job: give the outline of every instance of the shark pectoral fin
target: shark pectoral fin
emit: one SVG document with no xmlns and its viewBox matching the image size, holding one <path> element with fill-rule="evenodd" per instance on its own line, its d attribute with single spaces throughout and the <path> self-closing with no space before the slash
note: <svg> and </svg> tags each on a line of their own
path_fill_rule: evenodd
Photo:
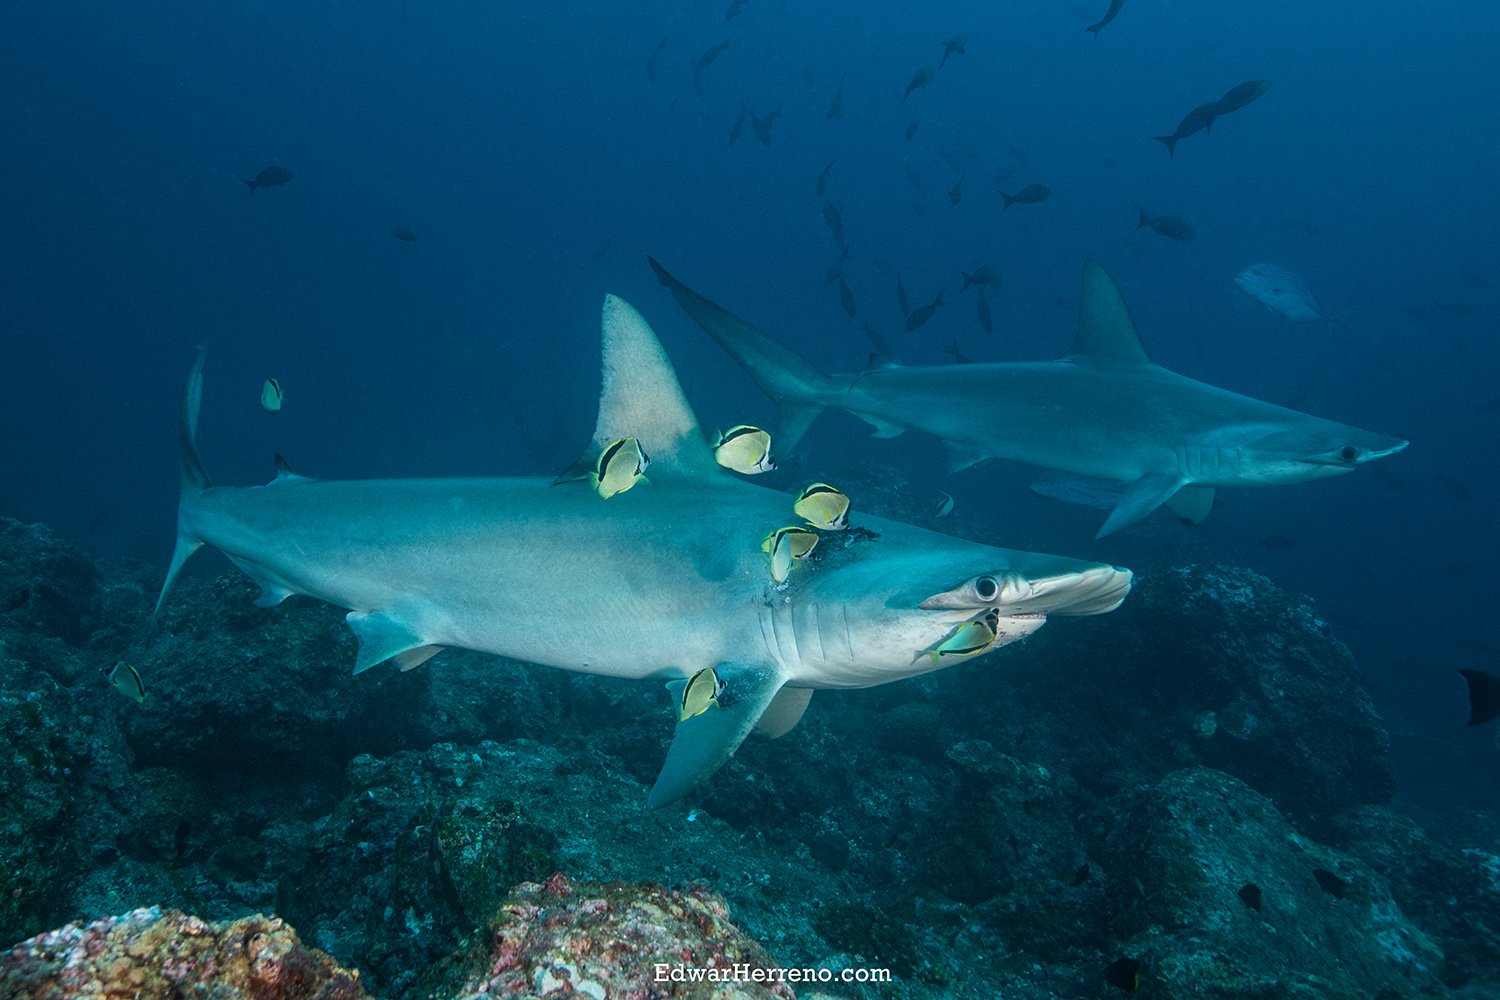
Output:
<svg viewBox="0 0 1500 1000">
<path fill-rule="evenodd" d="M 724 764 L 755 726 L 780 689 L 782 680 L 776 670 L 768 666 L 745 666 L 726 664 L 715 667 L 723 686 L 714 705 L 678 724 L 663 767 L 648 796 L 647 808 L 655 809 L 680 799 Z M 674 693 L 680 697 L 681 682 Z"/>
<path fill-rule="evenodd" d="M 439 651 L 441 647 L 433 645 L 419 635 L 409 626 L 390 615 L 382 612 L 350 612 L 345 620 L 361 644 L 353 673 L 357 674 L 393 658 L 403 670 L 418 665 Z"/>
<path fill-rule="evenodd" d="M 977 445 L 951 441 L 944 441 L 948 456 L 948 469 L 951 474 L 982 464 L 993 458 Z"/>
<path fill-rule="evenodd" d="M 1172 498 L 1185 484 L 1184 479 L 1172 474 L 1150 474 L 1142 477 L 1126 485 L 1124 493 L 1095 537 L 1102 538 L 1145 517 L 1158 507 Z"/>
<path fill-rule="evenodd" d="M 1167 501 L 1167 507 L 1178 520 L 1187 525 L 1195 525 L 1203 521 L 1211 511 L 1215 496 L 1213 488 L 1209 487 L 1188 485 L 1183 487 Z"/>
<path fill-rule="evenodd" d="M 854 414 L 862 421 L 872 427 L 872 437 L 879 439 L 890 439 L 898 437 L 906 432 L 906 428 L 881 418 L 862 413 Z"/>
<path fill-rule="evenodd" d="M 777 692 L 753 728 L 753 735 L 766 739 L 777 739 L 795 727 L 802 717 L 813 693 L 813 689 L 784 687 Z"/>
</svg>

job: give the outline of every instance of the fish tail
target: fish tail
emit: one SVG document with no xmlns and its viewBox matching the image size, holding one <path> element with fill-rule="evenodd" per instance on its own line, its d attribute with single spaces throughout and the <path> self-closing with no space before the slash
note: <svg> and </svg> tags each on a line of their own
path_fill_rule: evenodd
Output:
<svg viewBox="0 0 1500 1000">
<path fill-rule="evenodd" d="M 1175 146 L 1179 137 L 1175 136 L 1153 136 L 1152 139 L 1164 144 L 1168 150 L 1169 154 L 1169 159 L 1175 159 Z"/>
<path fill-rule="evenodd" d="M 1000 192 L 1003 202 L 1002 211 L 1006 210 L 1017 200 L 1012 196 L 1003 192 Z"/>
<path fill-rule="evenodd" d="M 1134 228 L 1138 229 L 1146 227 L 1150 225 L 1151 219 L 1144 209 L 1138 207 L 1139 219 L 1138 225 Z"/>
<path fill-rule="evenodd" d="M 211 485 L 198 453 L 196 442 L 197 427 L 202 395 L 202 371 L 207 349 L 200 347 L 188 374 L 181 411 L 179 440 L 180 452 L 181 486 L 176 540 L 172 557 L 151 621 L 151 631 L 155 628 L 164 603 L 184 564 L 204 543 L 186 526 L 184 514 L 191 499 Z"/>
<path fill-rule="evenodd" d="M 246 180 L 242 179 L 242 182 L 248 187 L 250 196 L 251 195 L 252 197 L 257 187 L 255 180 Z"/>
<path fill-rule="evenodd" d="M 797 353 L 773 340 L 763 332 L 684 285 L 669 273 L 653 258 L 648 259 L 657 277 L 689 315 L 740 364 L 763 391 L 777 404 L 782 418 L 774 443 L 779 454 L 789 454 L 842 384 L 824 374 Z"/>
</svg>

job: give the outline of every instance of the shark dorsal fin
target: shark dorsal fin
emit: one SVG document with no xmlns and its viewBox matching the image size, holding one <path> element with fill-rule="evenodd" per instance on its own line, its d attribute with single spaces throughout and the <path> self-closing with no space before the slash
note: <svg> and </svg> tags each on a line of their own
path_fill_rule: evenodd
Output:
<svg viewBox="0 0 1500 1000">
<path fill-rule="evenodd" d="M 603 362 L 600 406 L 590 450 L 596 455 L 617 439 L 635 436 L 653 464 L 694 469 L 716 468 L 694 412 L 685 397 L 673 367 L 653 330 L 635 308 L 615 295 L 606 295 L 602 315 Z"/>
<path fill-rule="evenodd" d="M 1121 365 L 1147 365 L 1152 364 L 1116 282 L 1100 264 L 1090 259 L 1083 268 L 1081 301 L 1077 336 L 1068 360 L 1098 364 Z"/>
</svg>

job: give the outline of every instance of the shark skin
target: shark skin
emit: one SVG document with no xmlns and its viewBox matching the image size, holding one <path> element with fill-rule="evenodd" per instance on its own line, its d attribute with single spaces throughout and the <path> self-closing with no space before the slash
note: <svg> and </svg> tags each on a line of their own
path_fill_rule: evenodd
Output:
<svg viewBox="0 0 1500 1000">
<path fill-rule="evenodd" d="M 844 409 L 872 425 L 876 437 L 894 437 L 908 430 L 925 431 L 946 443 L 953 472 L 993 459 L 1012 460 L 1071 475 L 1121 482 L 1124 493 L 1095 537 L 1103 537 L 1141 519 L 1165 503 L 1185 523 L 1198 523 L 1210 512 L 1215 488 L 1292 484 L 1338 475 L 1407 447 L 1408 441 L 1316 417 L 1191 379 L 1151 362 L 1115 281 L 1095 261 L 1085 264 L 1078 334 L 1072 353 L 1057 361 L 874 368 L 854 375 L 825 375 L 788 348 L 686 286 L 651 259 L 656 274 L 690 316 L 738 361 L 782 410 L 782 427 L 776 441 L 779 452 L 789 452 L 824 407 Z"/>
<path fill-rule="evenodd" d="M 360 640 L 356 673 L 388 660 L 407 670 L 445 647 L 464 648 L 579 672 L 680 684 L 703 668 L 713 667 L 724 687 L 716 706 L 680 723 L 648 804 L 652 809 L 679 799 L 718 768 L 752 730 L 775 737 L 795 726 L 813 689 L 873 686 L 948 666 L 929 652 L 962 622 L 993 614 L 997 648 L 1037 630 L 1049 615 L 1096 615 L 1116 608 L 1131 588 L 1130 572 L 1103 564 L 986 546 L 872 516 L 856 518 L 864 532 L 830 533 L 784 586 L 774 585 L 760 542 L 770 530 L 794 522 L 792 496 L 745 482 L 717 465 L 655 335 L 632 307 L 611 295 L 604 304 L 604 388 L 591 451 L 633 433 L 652 460 L 648 479 L 605 501 L 587 482 L 531 477 L 323 481 L 293 474 L 278 460 L 278 477 L 262 487 L 210 486 L 195 447 L 203 355 L 190 372 L 181 421 L 183 484 L 176 550 L 156 608 L 158 615 L 183 562 L 203 544 L 218 548 L 264 588 L 259 603 L 270 606 L 295 593 L 350 609 L 347 621 Z"/>
</svg>

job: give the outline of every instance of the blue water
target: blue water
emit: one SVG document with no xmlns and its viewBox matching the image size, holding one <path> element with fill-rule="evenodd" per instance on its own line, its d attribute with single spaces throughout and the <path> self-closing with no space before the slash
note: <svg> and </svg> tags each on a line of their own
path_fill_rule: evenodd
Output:
<svg viewBox="0 0 1500 1000">
<path fill-rule="evenodd" d="M 1413 441 L 1407 452 L 1330 482 L 1227 495 L 1207 523 L 1185 530 L 1163 515 L 1102 544 L 1090 540 L 1100 514 L 1030 497 L 1025 473 L 997 466 L 946 478 L 934 441 L 871 442 L 850 418 L 825 416 L 808 443 L 812 468 L 876 460 L 900 466 L 922 490 L 953 492 L 960 514 L 992 523 L 993 541 L 1148 567 L 1186 558 L 1248 564 L 1317 599 L 1355 651 L 1396 738 L 1408 799 L 1494 802 L 1492 733 L 1465 731 L 1459 667 L 1500 668 L 1500 640 L 1491 638 L 1490 569 L 1500 558 L 1491 510 L 1500 419 L 1496 329 L 1500 157 L 1489 99 L 1498 85 L 1485 4 L 1127 4 L 1096 40 L 1082 30 L 1108 3 L 899 5 L 752 1 L 729 24 L 722 3 L 271 2 L 77 6 L 15 0 L 0 7 L 0 138 L 5 458 L 0 513 L 45 522 L 100 551 L 166 562 L 177 487 L 175 422 L 181 376 L 198 342 L 211 348 L 202 439 L 211 473 L 226 484 L 268 479 L 274 451 L 322 477 L 553 472 L 572 460 L 593 422 L 600 296 L 625 295 L 659 328 L 706 426 L 775 419 L 768 403 L 678 310 L 644 265 L 649 252 L 694 286 L 836 371 L 864 365 L 870 345 L 822 278 L 835 253 L 813 185 L 824 165 L 854 253 L 846 274 L 861 311 L 909 363 L 942 363 L 952 342 L 976 361 L 1056 357 L 1070 343 L 1080 263 L 1094 256 L 1118 277 L 1155 359 L 1201 380 Z M 1232 274 L 1262 260 L 1293 268 L 1341 323 L 1291 325 L 1235 289 Z M 1255 77 L 1272 81 L 1267 95 L 1167 154 L 1157 142 L 1189 109 Z M 959 273 L 986 262 L 1003 274 L 993 338 L 979 330 L 972 293 L 955 300 Z M 945 288 L 951 301 L 919 334 L 897 336 L 896 272 L 918 304 Z M 725 139 L 742 101 L 762 114 L 785 102 L 772 145 Z M 1183 245 L 1134 228 L 1136 204 L 1190 221 L 1199 239 Z M 901 102 L 907 82 L 958 31 L 970 39 L 928 87 Z M 1004 170 L 1006 190 L 1045 182 L 1053 198 L 1001 212 L 994 178 Z M 248 195 L 241 181 L 273 162 L 296 172 L 292 183 Z M 259 384 L 274 374 L 288 393 L 283 413 L 260 411 Z M 692 86 L 694 61 L 726 37 L 728 47 Z M 948 203 L 956 172 L 942 151 L 962 158 L 964 200 Z M 824 116 L 845 75 L 844 118 Z M 646 63 L 663 39 L 654 83 Z"/>
</svg>

